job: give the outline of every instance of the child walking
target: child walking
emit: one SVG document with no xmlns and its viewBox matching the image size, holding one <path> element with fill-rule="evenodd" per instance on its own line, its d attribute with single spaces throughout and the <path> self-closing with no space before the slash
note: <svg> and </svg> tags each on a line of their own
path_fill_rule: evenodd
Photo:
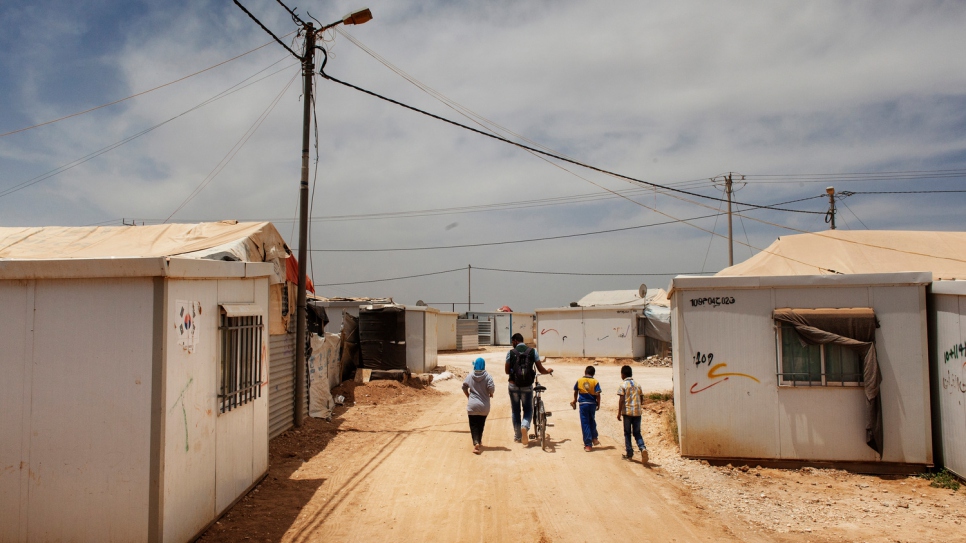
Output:
<svg viewBox="0 0 966 543">
<path fill-rule="evenodd" d="M 649 456 L 641 432 L 641 426 L 643 395 L 642 389 L 636 384 L 632 377 L 632 368 L 625 364 L 621 369 L 622 383 L 617 393 L 620 397 L 617 415 L 617 419 L 621 420 L 623 415 L 623 423 L 626 453 L 622 458 L 628 460 L 633 460 L 633 452 L 631 438 L 632 434 L 642 454 L 642 463 L 648 463 Z"/>
<path fill-rule="evenodd" d="M 490 399 L 495 393 L 495 382 L 485 369 L 485 362 L 483 358 L 477 358 L 474 363 L 474 372 L 466 377 L 462 385 L 462 389 L 468 400 L 467 409 L 471 436 L 473 441 L 473 452 L 479 455 L 482 451 L 482 437 L 486 419 L 490 409 Z"/>
<path fill-rule="evenodd" d="M 578 380 L 574 387 L 574 399 L 571 403 L 572 408 L 577 409 L 579 404 L 579 413 L 581 424 L 584 447 L 586 452 L 592 451 L 592 446 L 599 445 L 595 413 L 600 407 L 600 400 L 601 388 L 598 381 L 594 378 L 596 369 L 592 366 L 587 366 L 583 377 Z"/>
</svg>

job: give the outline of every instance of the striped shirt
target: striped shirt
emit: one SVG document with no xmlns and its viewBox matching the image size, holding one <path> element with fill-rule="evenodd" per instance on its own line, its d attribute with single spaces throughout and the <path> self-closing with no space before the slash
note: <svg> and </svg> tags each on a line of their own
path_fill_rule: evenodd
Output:
<svg viewBox="0 0 966 543">
<path fill-rule="evenodd" d="M 618 390 L 617 394 L 624 397 L 624 409 L 623 414 L 627 416 L 642 416 L 642 400 L 643 394 L 642 390 L 634 381 L 632 377 L 626 377 L 623 381 Z"/>
</svg>

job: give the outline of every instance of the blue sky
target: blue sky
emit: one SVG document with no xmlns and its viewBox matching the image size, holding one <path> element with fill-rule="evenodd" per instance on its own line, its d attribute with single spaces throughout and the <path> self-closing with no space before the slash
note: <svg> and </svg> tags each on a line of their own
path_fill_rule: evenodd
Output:
<svg viewBox="0 0 966 543">
<path fill-rule="evenodd" d="M 462 106 L 538 144 L 590 164 L 643 180 L 722 197 L 709 178 L 730 171 L 748 175 L 735 199 L 762 205 L 818 196 L 831 184 L 840 192 L 966 190 L 966 75 L 960 55 L 966 48 L 966 10 L 957 2 L 804 3 L 742 2 L 395 2 L 368 2 L 375 19 L 346 31 L 382 57 Z M 301 85 L 294 62 L 280 46 L 272 44 L 220 67 L 110 107 L 0 138 L 0 226 L 120 224 L 121 218 L 160 223 L 180 207 L 171 220 L 272 219 L 293 248 L 300 157 Z M 230 1 L 156 2 L 9 2 L 0 5 L 0 135 L 117 100 L 175 80 L 266 44 L 271 39 Z M 516 148 L 446 125 L 321 79 L 318 84 L 319 166 L 313 216 L 326 217 L 526 202 L 637 189 L 629 182 L 565 164 L 566 171 Z M 396 277 L 466 267 L 573 272 L 641 274 L 629 277 L 579 277 L 473 272 L 473 299 L 492 309 L 506 305 L 522 310 L 567 304 L 592 290 L 666 286 L 672 274 L 718 270 L 727 265 L 727 244 L 697 227 L 677 224 L 550 241 L 441 250 L 369 253 L 314 253 L 311 270 L 318 284 Z M 315 249 L 404 248 L 498 242 L 629 227 L 717 213 L 719 202 L 704 200 L 705 207 L 657 192 L 635 191 L 627 199 L 613 198 L 513 209 L 313 222 L 311 242 Z M 856 229 L 958 230 L 966 193 L 856 195 L 840 200 L 838 227 Z M 474 124 L 396 74 L 338 33 L 328 33 L 329 74 L 465 124 Z M 466 300 L 466 272 L 398 281 L 319 288 L 320 295 L 392 296 L 400 302 Z M 749 210 L 734 222 L 736 239 L 760 249 L 782 235 L 828 228 L 822 215 Z M 242 2 L 280 36 L 296 28 L 275 1 Z M 329 23 L 362 4 L 339 1 L 298 5 L 299 12 Z M 42 175 L 162 123 L 148 133 L 45 180 Z M 847 173 L 951 170 L 857 181 Z M 824 213 L 827 202 L 815 197 L 787 207 Z M 724 217 L 692 221 L 699 228 L 726 233 Z M 247 82 L 235 92 L 192 110 L 215 95 Z M 239 150 L 236 146 L 268 109 L 268 114 Z M 736 262 L 756 251 L 736 244 Z M 184 200 L 208 179 L 196 197 Z"/>
</svg>

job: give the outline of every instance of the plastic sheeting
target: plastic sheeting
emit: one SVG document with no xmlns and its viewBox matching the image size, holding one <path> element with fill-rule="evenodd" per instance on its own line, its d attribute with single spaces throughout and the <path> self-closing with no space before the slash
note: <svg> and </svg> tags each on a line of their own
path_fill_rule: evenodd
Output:
<svg viewBox="0 0 966 543">
<path fill-rule="evenodd" d="M 648 304 L 643 311 L 646 318 L 645 329 L 645 336 L 665 342 L 671 343 L 671 312 L 669 307 L 658 305 Z"/>
<path fill-rule="evenodd" d="M 312 352 L 307 361 L 307 365 L 309 384 L 309 415 L 315 418 L 330 419 L 335 405 L 330 390 L 341 382 L 339 362 L 339 336 L 335 334 L 326 334 L 322 336 L 312 334 L 310 339 Z"/>
</svg>

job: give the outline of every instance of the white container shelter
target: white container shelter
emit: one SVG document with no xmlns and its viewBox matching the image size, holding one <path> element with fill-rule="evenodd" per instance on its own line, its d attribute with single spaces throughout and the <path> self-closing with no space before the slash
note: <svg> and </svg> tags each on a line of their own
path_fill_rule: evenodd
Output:
<svg viewBox="0 0 966 543">
<path fill-rule="evenodd" d="M 932 347 L 935 368 L 933 389 L 936 395 L 938 418 L 934 418 L 939 439 L 938 447 L 941 454 L 942 465 L 962 478 L 966 477 L 966 281 L 936 281 L 931 288 L 935 320 L 935 341 Z"/>
<path fill-rule="evenodd" d="M 435 308 L 423 306 L 405 306 L 406 316 L 406 350 L 407 368 L 413 373 L 426 373 L 436 368 L 438 359 L 437 326 L 439 310 Z"/>
<path fill-rule="evenodd" d="M 457 349 L 457 327 L 458 313 L 440 311 L 437 316 L 437 351 L 448 351 Z"/>
<path fill-rule="evenodd" d="M 645 339 L 642 321 L 645 309 L 619 306 L 599 306 L 595 307 L 552 308 L 536 310 L 537 348 L 541 356 L 550 357 L 643 357 L 645 349 Z"/>
<path fill-rule="evenodd" d="M 510 346 L 512 334 L 519 333 L 524 337 L 524 343 L 533 345 L 533 330 L 535 317 L 533 313 L 513 312 L 471 312 L 466 313 L 467 318 L 473 318 L 485 322 L 491 323 L 492 339 L 490 344 L 504 346 Z"/>
<path fill-rule="evenodd" d="M 195 259 L 209 248 L 244 256 L 246 244 L 271 261 L 286 251 L 271 224 L 211 223 L 157 227 L 0 229 L 0 361 L 0 467 L 0 500 L 0 541 L 150 541 L 183 542 L 192 540 L 268 472 L 268 396 L 264 388 L 269 375 L 268 334 L 269 283 L 278 280 L 278 263 Z"/>
<path fill-rule="evenodd" d="M 926 286 L 933 280 L 930 272 L 830 275 L 674 277 L 671 293 L 675 407 L 682 455 L 694 458 L 747 461 L 827 462 L 846 466 L 878 464 L 877 471 L 904 470 L 933 465 L 926 314 Z M 776 309 L 818 310 L 835 316 L 855 307 L 875 316 L 879 326 L 873 333 L 881 382 L 879 389 L 883 443 L 881 455 L 867 444 L 869 419 L 867 392 L 861 375 L 845 378 L 846 355 L 828 346 L 812 346 L 819 351 L 795 351 L 807 348 L 792 338 L 776 323 Z M 803 376 L 791 373 L 799 352 L 815 353 L 816 372 Z"/>
</svg>

